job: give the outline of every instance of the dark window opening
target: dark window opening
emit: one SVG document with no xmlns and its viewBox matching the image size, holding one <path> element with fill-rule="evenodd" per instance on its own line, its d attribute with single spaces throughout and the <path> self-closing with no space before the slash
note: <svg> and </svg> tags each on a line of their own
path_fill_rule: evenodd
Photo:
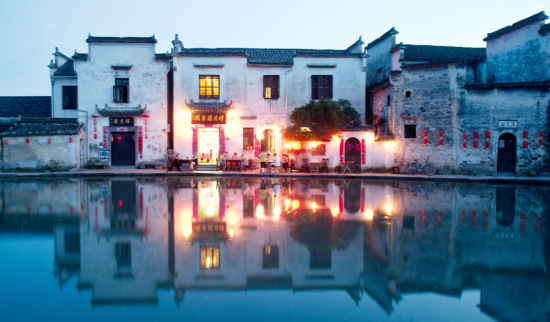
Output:
<svg viewBox="0 0 550 322">
<path fill-rule="evenodd" d="M 389 106 L 391 102 L 391 96 L 388 95 L 387 98 L 387 106 Z"/>
<path fill-rule="evenodd" d="M 80 253 L 80 233 L 78 232 L 65 232 L 64 240 L 65 244 L 65 251 L 68 255 L 70 253 L 74 254 L 76 253 Z"/>
<path fill-rule="evenodd" d="M 416 124 L 411 124 L 413 125 L 404 125 L 404 138 L 416 138 Z"/>
<path fill-rule="evenodd" d="M 330 269 L 331 267 L 331 250 L 329 249 L 327 250 L 311 250 L 310 255 L 310 269 Z"/>
<path fill-rule="evenodd" d="M 415 217 L 411 216 L 403 216 L 403 229 L 407 229 L 414 230 L 415 222 Z"/>
<path fill-rule="evenodd" d="M 263 252 L 263 256 L 262 267 L 265 269 L 277 269 L 279 266 L 279 250 L 278 246 L 274 245 L 266 245 L 268 246 L 264 246 Z"/>
<path fill-rule="evenodd" d="M 406 91 L 405 95 L 406 93 L 406 97 L 410 97 L 411 96 L 411 92 L 410 91 Z"/>
<path fill-rule="evenodd" d="M 243 128 L 243 149 L 248 150 L 253 150 L 254 148 L 254 128 Z"/>
<path fill-rule="evenodd" d="M 62 89 L 62 107 L 63 109 L 72 110 L 76 110 L 77 108 L 77 86 L 63 86 Z"/>
<path fill-rule="evenodd" d="M 263 80 L 263 87 L 264 99 L 278 99 L 279 97 L 279 75 L 264 75 Z"/>
<path fill-rule="evenodd" d="M 117 263 L 117 268 L 131 267 L 131 244 L 128 242 L 120 242 L 115 244 L 115 256 Z"/>
<path fill-rule="evenodd" d="M 333 82 L 332 75 L 311 75 L 312 87 L 312 96 L 311 94 L 312 99 L 332 99 L 333 95 Z"/>
<path fill-rule="evenodd" d="M 113 88 L 113 101 L 116 103 L 129 103 L 129 79 L 127 78 L 116 78 L 115 81 L 115 85 Z"/>
<path fill-rule="evenodd" d="M 219 79 L 219 75 L 199 75 L 199 99 L 219 99 L 219 92 L 220 86 Z"/>
</svg>

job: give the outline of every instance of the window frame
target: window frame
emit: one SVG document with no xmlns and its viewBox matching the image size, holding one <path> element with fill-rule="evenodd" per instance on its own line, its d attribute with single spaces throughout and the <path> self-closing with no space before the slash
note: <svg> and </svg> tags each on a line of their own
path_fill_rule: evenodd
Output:
<svg viewBox="0 0 550 322">
<path fill-rule="evenodd" d="M 77 110 L 78 108 L 78 93 L 77 86 L 62 86 L 62 109 L 65 110 Z"/>
<path fill-rule="evenodd" d="M 311 99 L 333 99 L 333 75 L 311 75 Z"/>
<path fill-rule="evenodd" d="M 243 150 L 254 150 L 254 128 L 252 127 L 246 127 L 248 128 L 243 128 Z"/>
<path fill-rule="evenodd" d="M 264 75 L 263 78 L 263 95 L 264 99 L 270 99 L 274 100 L 279 99 L 280 95 L 280 79 L 279 75 Z"/>
<path fill-rule="evenodd" d="M 220 75 L 199 75 L 199 99 L 220 99 Z M 210 85 L 207 84 L 207 79 L 211 79 Z M 209 89 L 211 94 L 207 94 Z M 204 78 L 204 84 L 202 81 Z"/>
<path fill-rule="evenodd" d="M 417 138 L 417 128 L 416 124 L 404 124 L 403 131 L 404 129 L 404 132 L 403 137 L 406 139 L 413 139 Z M 411 130 L 407 130 L 407 127 L 411 128 L 414 127 L 414 132 L 411 132 Z"/>
<path fill-rule="evenodd" d="M 113 102 L 118 103 L 130 103 L 130 99 L 129 78 L 115 78 L 115 84 L 113 87 Z"/>
</svg>

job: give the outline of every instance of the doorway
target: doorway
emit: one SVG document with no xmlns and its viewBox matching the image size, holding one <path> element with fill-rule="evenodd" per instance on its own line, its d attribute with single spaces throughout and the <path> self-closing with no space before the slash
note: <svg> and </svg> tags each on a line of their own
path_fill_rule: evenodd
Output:
<svg viewBox="0 0 550 322">
<path fill-rule="evenodd" d="M 261 151 L 273 153 L 275 149 L 275 138 L 272 129 L 267 129 L 263 131 L 263 138 L 261 141 Z"/>
<path fill-rule="evenodd" d="M 361 162 L 361 145 L 360 141 L 356 138 L 351 138 L 345 141 L 345 161 L 350 162 L 348 161 L 353 161 L 354 163 L 350 167 L 350 169 L 355 173 L 358 165 L 360 170 Z"/>
<path fill-rule="evenodd" d="M 135 134 L 134 132 L 111 132 L 111 165 L 116 166 L 135 166 L 136 153 Z"/>
<path fill-rule="evenodd" d="M 516 138 L 513 134 L 509 133 L 505 133 L 500 136 L 498 140 L 497 163 L 497 173 L 503 173 L 516 174 L 516 153 L 517 147 Z"/>
<path fill-rule="evenodd" d="M 219 129 L 211 127 L 209 128 L 199 128 L 198 135 L 198 160 L 199 164 L 217 164 L 219 157 L 219 148 L 220 144 Z"/>
</svg>

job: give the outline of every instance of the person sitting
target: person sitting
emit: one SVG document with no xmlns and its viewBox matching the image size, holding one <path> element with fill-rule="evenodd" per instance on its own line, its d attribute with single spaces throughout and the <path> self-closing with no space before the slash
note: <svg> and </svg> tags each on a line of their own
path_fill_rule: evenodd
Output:
<svg viewBox="0 0 550 322">
<path fill-rule="evenodd" d="M 173 161 L 174 167 L 177 171 L 181 171 L 181 168 L 180 155 L 181 154 L 177 153 L 176 154 Z"/>
<path fill-rule="evenodd" d="M 225 155 L 223 152 L 220 157 L 219 165 L 218 168 L 223 171 L 227 170 L 226 169 L 226 160 Z"/>
<path fill-rule="evenodd" d="M 278 173 L 281 165 L 281 162 L 279 157 L 276 152 L 275 154 L 274 152 L 273 165 L 273 171 L 276 173 Z"/>
</svg>

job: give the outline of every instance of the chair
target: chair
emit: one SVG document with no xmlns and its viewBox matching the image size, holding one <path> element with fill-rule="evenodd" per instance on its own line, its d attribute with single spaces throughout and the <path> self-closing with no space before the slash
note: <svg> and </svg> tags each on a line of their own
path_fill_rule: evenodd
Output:
<svg viewBox="0 0 550 322">
<path fill-rule="evenodd" d="M 329 159 L 322 159 L 321 165 L 319 171 L 320 172 L 324 172 L 328 173 L 329 171 Z"/>
<path fill-rule="evenodd" d="M 309 166 L 308 159 L 303 159 L 302 161 L 302 165 L 300 167 L 300 172 L 309 172 Z"/>
</svg>

